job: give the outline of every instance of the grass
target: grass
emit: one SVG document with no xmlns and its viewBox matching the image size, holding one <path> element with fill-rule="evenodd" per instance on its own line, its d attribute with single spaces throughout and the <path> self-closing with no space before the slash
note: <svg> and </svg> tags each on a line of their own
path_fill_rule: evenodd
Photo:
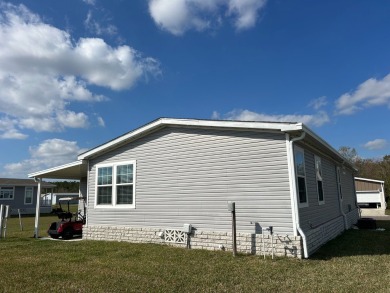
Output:
<svg viewBox="0 0 390 293">
<path fill-rule="evenodd" d="M 383 231 L 359 230 L 350 230 L 324 246 L 309 260 L 287 259 L 289 258 L 264 259 L 258 256 L 240 255 L 234 258 L 229 252 L 214 252 L 199 250 L 189 250 L 160 245 L 97 241 L 60 241 L 38 240 L 32 238 L 34 222 L 34 218 L 24 218 L 25 231 L 19 231 L 18 218 L 9 219 L 7 239 L 0 240 L 0 291 L 5 292 L 130 292 L 389 292 L 390 278 L 390 221 L 378 221 L 378 226 L 387 229 Z M 41 217 L 42 228 L 41 235 L 45 235 L 45 230 L 54 217 Z"/>
</svg>

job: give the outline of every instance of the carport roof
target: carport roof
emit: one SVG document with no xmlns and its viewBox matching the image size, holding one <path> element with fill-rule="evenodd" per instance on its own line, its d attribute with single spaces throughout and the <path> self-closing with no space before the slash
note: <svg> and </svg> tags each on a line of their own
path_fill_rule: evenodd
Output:
<svg viewBox="0 0 390 293">
<path fill-rule="evenodd" d="M 48 169 L 28 174 L 28 178 L 39 178 L 60 179 L 74 179 L 79 180 L 84 177 L 87 177 L 87 162 L 83 160 L 79 160 L 74 162 L 63 165 Z"/>
</svg>

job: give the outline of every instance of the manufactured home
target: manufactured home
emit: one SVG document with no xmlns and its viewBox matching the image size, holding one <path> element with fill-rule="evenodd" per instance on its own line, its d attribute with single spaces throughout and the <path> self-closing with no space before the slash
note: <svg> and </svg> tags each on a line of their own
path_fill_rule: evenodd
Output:
<svg viewBox="0 0 390 293">
<path fill-rule="evenodd" d="M 60 199 L 65 198 L 74 198 L 68 202 L 71 204 L 78 204 L 78 201 L 79 193 L 71 193 L 67 192 L 69 193 L 47 193 L 43 196 L 42 200 L 46 202 L 49 202 L 52 206 L 60 204 L 59 203 Z"/>
<path fill-rule="evenodd" d="M 302 123 L 225 121 L 161 118 L 79 155 L 76 162 L 29 174 L 38 181 L 47 178 L 80 179 L 80 195 L 87 199 L 87 220 L 82 236 L 87 239 L 171 244 L 191 248 L 232 250 L 231 202 L 235 203 L 237 246 L 239 252 L 257 254 L 272 254 L 297 257 L 308 257 L 322 245 L 343 232 L 357 222 L 359 216 L 354 183 L 354 168 L 331 146 Z"/>
<path fill-rule="evenodd" d="M 381 216 L 385 215 L 386 205 L 385 195 L 384 188 L 384 181 L 365 178 L 355 177 L 355 185 L 357 197 L 357 201 L 360 208 L 361 214 L 363 216 Z"/>
<path fill-rule="evenodd" d="M 15 215 L 19 212 L 22 214 L 35 214 L 36 210 L 36 203 L 38 187 L 38 183 L 31 179 L 0 178 L 0 204 L 9 205 L 11 210 L 11 215 Z M 41 213 L 50 213 L 52 209 L 51 208 L 51 204 L 41 201 Z M 55 185 L 45 182 L 43 182 L 41 188 L 48 190 L 53 190 L 55 187 Z"/>
</svg>

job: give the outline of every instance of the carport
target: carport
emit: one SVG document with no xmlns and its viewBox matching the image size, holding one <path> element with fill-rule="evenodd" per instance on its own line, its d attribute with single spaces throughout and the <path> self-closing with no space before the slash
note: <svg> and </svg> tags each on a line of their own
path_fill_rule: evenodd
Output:
<svg viewBox="0 0 390 293">
<path fill-rule="evenodd" d="M 355 186 L 357 198 L 357 202 L 360 207 L 362 217 L 363 216 L 371 216 L 378 215 L 376 216 L 385 215 L 386 205 L 385 195 L 384 188 L 384 181 L 365 178 L 355 177 Z"/>
<path fill-rule="evenodd" d="M 37 198 L 36 205 L 35 222 L 34 237 L 39 239 L 39 222 L 40 212 L 41 190 L 41 186 L 43 179 L 76 180 L 80 181 L 79 195 L 85 199 L 87 198 L 87 180 L 88 166 L 87 161 L 83 160 L 80 160 L 67 164 L 44 170 L 29 174 L 28 175 L 29 178 L 33 178 L 38 184 Z"/>
</svg>

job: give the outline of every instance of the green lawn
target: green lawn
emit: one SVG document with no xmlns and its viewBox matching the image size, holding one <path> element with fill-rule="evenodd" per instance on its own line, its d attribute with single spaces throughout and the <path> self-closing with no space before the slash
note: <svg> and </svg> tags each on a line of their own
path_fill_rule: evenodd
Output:
<svg viewBox="0 0 390 293">
<path fill-rule="evenodd" d="M 389 292 L 390 284 L 390 221 L 378 221 L 378 226 L 387 229 L 384 231 L 350 230 L 321 248 L 310 260 L 303 260 L 283 258 L 267 259 L 257 256 L 240 255 L 234 258 L 229 252 L 214 252 L 199 250 L 189 250 L 161 245 L 143 244 L 133 244 L 121 242 L 87 241 L 62 241 L 38 240 L 31 238 L 33 234 L 34 218 L 23 218 L 25 231 L 19 231 L 18 218 L 9 219 L 7 239 L 0 240 L 0 292 L 185 292 Z M 54 217 L 41 217 L 42 228 L 41 235 L 45 237 L 45 231 Z"/>
</svg>

